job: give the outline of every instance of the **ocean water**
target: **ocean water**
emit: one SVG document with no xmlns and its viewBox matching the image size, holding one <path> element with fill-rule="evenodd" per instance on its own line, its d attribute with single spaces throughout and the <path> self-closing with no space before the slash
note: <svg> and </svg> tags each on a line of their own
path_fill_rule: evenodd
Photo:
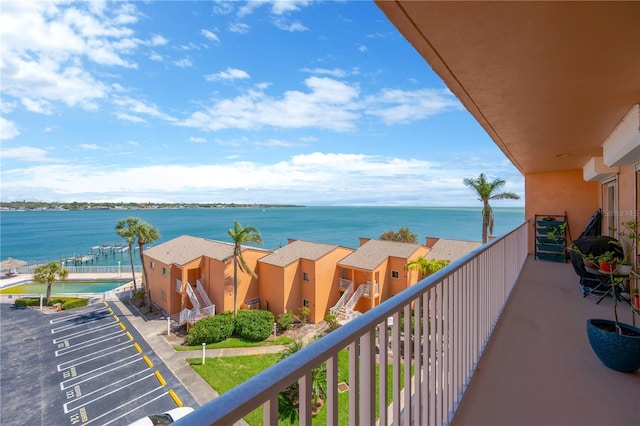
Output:
<svg viewBox="0 0 640 426">
<path fill-rule="evenodd" d="M 339 245 L 352 248 L 359 247 L 359 237 L 376 238 L 388 231 L 406 227 L 419 236 L 417 241 L 424 243 L 426 236 L 475 241 L 481 241 L 481 208 L 389 207 L 290 207 L 284 208 L 158 209 L 124 210 L 34 211 L 0 211 L 0 259 L 10 257 L 31 262 L 43 262 L 90 253 L 91 247 L 105 244 L 124 243 L 123 239 L 114 234 L 117 221 L 131 215 L 140 218 L 158 229 L 161 237 L 154 245 L 182 235 L 189 235 L 223 241 L 231 241 L 227 232 L 236 220 L 244 226 L 255 226 L 260 232 L 266 249 L 274 249 L 286 245 L 290 238 Z M 524 222 L 524 208 L 494 208 L 495 219 L 494 236 L 501 236 Z M 99 265 L 115 265 L 118 261 L 129 263 L 129 257 L 127 253 L 101 258 Z M 139 258 L 136 249 L 134 258 Z"/>
</svg>

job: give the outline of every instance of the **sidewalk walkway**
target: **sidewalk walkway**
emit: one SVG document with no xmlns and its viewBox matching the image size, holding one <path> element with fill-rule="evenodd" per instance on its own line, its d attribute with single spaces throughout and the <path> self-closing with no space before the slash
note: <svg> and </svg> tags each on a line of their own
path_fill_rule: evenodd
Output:
<svg viewBox="0 0 640 426">
<path fill-rule="evenodd" d="M 138 312 L 128 304 L 118 300 L 110 302 L 118 307 L 151 347 L 200 405 L 205 404 L 219 395 L 198 373 L 185 361 L 190 358 L 202 358 L 202 350 L 182 351 L 176 351 L 167 338 L 167 320 L 162 318 L 147 320 Z M 205 349 L 205 358 L 211 358 L 230 356 L 242 356 L 279 353 L 285 348 L 276 344 L 276 346 L 266 346 L 239 348 Z"/>
</svg>

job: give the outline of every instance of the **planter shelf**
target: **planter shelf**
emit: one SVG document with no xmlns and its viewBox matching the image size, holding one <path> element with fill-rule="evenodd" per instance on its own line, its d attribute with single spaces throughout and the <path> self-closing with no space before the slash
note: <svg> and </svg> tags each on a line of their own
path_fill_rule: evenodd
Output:
<svg viewBox="0 0 640 426">
<path fill-rule="evenodd" d="M 567 223 L 567 217 L 566 213 L 562 215 L 536 214 L 534 219 L 535 235 L 535 259 L 562 262 L 567 262 L 567 235 L 566 226 L 562 230 L 560 226 Z M 554 239 L 548 235 L 553 231 Z"/>
</svg>

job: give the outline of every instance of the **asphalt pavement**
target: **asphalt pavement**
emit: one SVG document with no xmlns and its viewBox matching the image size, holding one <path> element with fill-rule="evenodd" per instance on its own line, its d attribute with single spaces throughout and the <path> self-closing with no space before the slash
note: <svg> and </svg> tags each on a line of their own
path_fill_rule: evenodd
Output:
<svg viewBox="0 0 640 426">
<path fill-rule="evenodd" d="M 197 408 L 199 404 L 169 367 L 154 351 L 143 335 L 153 341 L 156 332 L 153 321 L 145 327 L 145 321 L 134 315 L 119 302 L 99 302 L 83 308 L 60 312 L 47 308 L 43 310 L 19 308 L 12 304 L 0 303 L 0 332 L 2 339 L 0 347 L 0 425 L 90 425 L 125 425 L 141 417 L 181 406 L 190 406 Z M 142 321 L 140 332 L 131 322 Z M 175 352 L 165 343 L 165 349 Z"/>
</svg>

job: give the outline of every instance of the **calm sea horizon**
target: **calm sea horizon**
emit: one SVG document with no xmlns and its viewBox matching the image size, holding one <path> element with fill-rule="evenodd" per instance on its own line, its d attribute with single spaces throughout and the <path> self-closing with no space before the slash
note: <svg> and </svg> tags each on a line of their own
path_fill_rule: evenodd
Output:
<svg viewBox="0 0 640 426">
<path fill-rule="evenodd" d="M 276 249 L 287 244 L 288 238 L 358 248 L 360 237 L 375 238 L 388 231 L 406 227 L 418 236 L 418 242 L 424 244 L 426 236 L 473 241 L 481 241 L 481 208 L 461 207 L 274 207 L 270 208 L 215 208 L 41 211 L 0 211 L 0 259 L 10 257 L 31 262 L 43 262 L 91 253 L 92 246 L 123 243 L 123 239 L 115 235 L 115 226 L 118 220 L 131 216 L 140 218 L 158 229 L 161 237 L 154 245 L 165 242 L 181 235 L 189 235 L 227 242 L 231 240 L 227 232 L 236 220 L 243 225 L 257 227 L 264 241 L 264 249 Z M 524 208 L 494 208 L 495 222 L 493 235 L 498 236 L 505 234 L 524 222 Z M 129 263 L 128 253 L 100 259 L 99 265 L 114 265 L 118 262 Z"/>
</svg>

